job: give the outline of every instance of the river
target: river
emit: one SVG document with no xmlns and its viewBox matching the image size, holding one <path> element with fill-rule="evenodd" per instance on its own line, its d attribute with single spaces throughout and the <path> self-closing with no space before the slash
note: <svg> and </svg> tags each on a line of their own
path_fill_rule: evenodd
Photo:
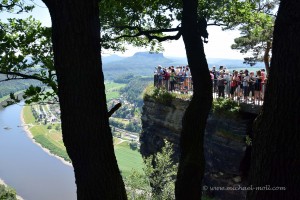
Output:
<svg viewBox="0 0 300 200">
<path fill-rule="evenodd" d="M 72 167 L 64 164 L 59 160 L 43 151 L 40 147 L 33 143 L 24 130 L 21 123 L 20 114 L 21 114 L 22 106 L 18 105 L 13 105 L 4 109 L 0 109 L 0 178 L 4 180 L 5 183 L 16 189 L 17 193 L 26 200 L 76 200 L 76 191 L 74 173 Z"/>
</svg>

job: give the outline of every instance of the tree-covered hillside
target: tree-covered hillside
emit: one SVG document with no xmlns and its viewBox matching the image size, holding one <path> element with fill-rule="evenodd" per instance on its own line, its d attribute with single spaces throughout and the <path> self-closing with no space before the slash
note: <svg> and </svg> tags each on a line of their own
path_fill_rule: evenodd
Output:
<svg viewBox="0 0 300 200">
<path fill-rule="evenodd" d="M 23 90 L 27 88 L 31 85 L 37 85 L 42 84 L 38 81 L 34 80 L 29 80 L 30 79 L 26 80 L 16 80 L 6 81 L 0 82 L 0 98 L 4 96 L 6 96 L 12 93 Z M 6 76 L 1 74 L 0 75 L 0 81 L 6 79 Z"/>
</svg>

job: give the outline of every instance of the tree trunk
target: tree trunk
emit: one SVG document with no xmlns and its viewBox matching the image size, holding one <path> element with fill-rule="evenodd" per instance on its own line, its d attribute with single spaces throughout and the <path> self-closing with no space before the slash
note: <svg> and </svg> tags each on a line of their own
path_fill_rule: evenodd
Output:
<svg viewBox="0 0 300 200">
<path fill-rule="evenodd" d="M 206 122 L 212 103 L 212 83 L 209 74 L 208 65 L 206 59 L 202 40 L 199 32 L 206 31 L 206 27 L 203 23 L 200 31 L 199 31 L 197 21 L 197 14 L 198 0 L 183 0 L 182 36 L 186 49 L 186 53 L 193 80 L 193 97 L 184 115 L 182 122 L 182 129 L 180 141 L 181 154 L 178 172 L 177 176 L 175 194 L 177 200 L 186 199 L 193 200 L 197 200 L 201 199 L 202 183 L 204 172 L 205 162 L 204 157 L 203 144 Z"/>
<path fill-rule="evenodd" d="M 257 190 L 248 191 L 247 199 L 264 200 L 268 199 L 277 200 L 299 199 L 300 171 L 300 139 L 299 118 L 300 108 L 299 83 L 300 75 L 299 71 L 300 63 L 300 39 L 299 35 L 300 31 L 300 2 L 297 0 L 282 0 L 280 4 L 274 30 L 273 51 L 271 63 L 272 68 L 270 73 L 265 96 L 265 100 L 262 111 L 255 123 L 255 131 L 253 143 L 253 149 L 251 161 L 250 178 L 250 184 L 254 187 L 266 187 L 261 190 Z M 283 187 L 287 190 L 279 190 L 273 187 Z"/>
<path fill-rule="evenodd" d="M 269 41 L 268 40 L 264 55 L 263 59 L 268 76 L 270 73 L 270 56 L 269 54 L 272 47 L 272 43 Z"/>
<path fill-rule="evenodd" d="M 59 89 L 58 94 L 60 102 L 63 140 L 73 165 L 74 169 L 77 188 L 77 194 L 78 200 L 109 199 L 107 200 L 126 199 L 126 194 L 124 185 L 119 171 L 114 153 L 112 135 L 109 126 L 104 83 L 100 53 L 100 32 L 99 9 L 97 0 L 86 1 L 80 0 L 43 0 L 49 9 L 52 21 L 52 28 L 54 57 Z"/>
</svg>

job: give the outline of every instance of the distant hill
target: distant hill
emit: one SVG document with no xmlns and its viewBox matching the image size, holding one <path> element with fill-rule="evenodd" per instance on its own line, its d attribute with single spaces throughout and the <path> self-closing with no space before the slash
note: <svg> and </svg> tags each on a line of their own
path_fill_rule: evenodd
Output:
<svg viewBox="0 0 300 200">
<path fill-rule="evenodd" d="M 107 63 L 103 63 L 103 70 L 106 77 L 110 77 L 118 75 L 125 73 L 133 73 L 137 75 L 144 75 L 148 76 L 153 74 L 154 68 L 158 66 L 159 65 L 166 66 L 166 67 L 171 65 L 174 61 L 165 57 L 164 57 L 162 53 L 161 53 L 136 52 L 133 56 L 121 59 L 121 60 L 111 62 Z"/>
<path fill-rule="evenodd" d="M 177 57 L 166 57 L 161 53 L 137 52 L 133 56 L 129 57 L 122 57 L 115 55 L 104 57 L 102 57 L 103 61 L 103 69 L 106 79 L 113 79 L 118 76 L 125 73 L 132 73 L 136 75 L 152 76 L 153 74 L 154 68 L 160 65 L 164 67 L 174 66 L 178 66 L 187 65 L 187 58 Z M 211 69 L 214 64 L 218 70 L 220 65 L 225 66 L 230 69 L 239 68 L 249 68 L 247 69 L 256 68 L 264 68 L 264 63 L 258 63 L 252 67 L 249 65 L 243 64 L 243 60 L 235 59 L 213 58 L 208 58 L 208 64 Z"/>
<path fill-rule="evenodd" d="M 102 63 L 105 64 L 112 62 L 119 61 L 125 58 L 126 57 L 122 57 L 114 54 L 115 55 L 107 56 L 102 56 Z"/>
</svg>

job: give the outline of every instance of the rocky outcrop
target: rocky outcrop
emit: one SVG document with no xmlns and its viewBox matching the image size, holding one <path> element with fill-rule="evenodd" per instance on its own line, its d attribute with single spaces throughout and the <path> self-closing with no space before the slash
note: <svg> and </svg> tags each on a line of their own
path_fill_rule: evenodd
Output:
<svg viewBox="0 0 300 200">
<path fill-rule="evenodd" d="M 250 150 L 245 141 L 246 135 L 251 133 L 251 125 L 256 115 L 248 113 L 242 113 L 235 117 L 230 118 L 226 116 L 215 115 L 211 113 L 208 118 L 205 134 L 204 143 L 206 166 L 203 188 L 216 199 L 245 199 L 246 191 L 240 188 L 246 185 L 247 178 L 247 174 L 250 164 Z M 146 156 L 157 152 L 164 144 L 164 138 L 174 144 L 175 155 L 173 159 L 177 160 L 179 156 L 179 141 L 181 129 L 181 120 L 185 110 L 188 105 L 189 101 L 174 99 L 170 105 L 163 105 L 150 99 L 144 102 L 142 118 L 143 130 L 140 138 L 141 144 L 141 153 Z"/>
<path fill-rule="evenodd" d="M 141 146 L 140 149 L 142 155 L 147 156 L 155 153 L 160 150 L 164 143 L 163 139 L 165 139 L 173 143 L 174 147 L 175 155 L 175 159 L 178 160 L 179 150 L 179 139 L 182 125 L 181 124 L 181 120 L 183 116 L 185 110 L 189 102 L 178 99 L 173 100 L 171 104 L 167 106 L 156 102 L 150 99 L 144 102 L 142 120 L 143 131 L 140 137 Z"/>
</svg>

